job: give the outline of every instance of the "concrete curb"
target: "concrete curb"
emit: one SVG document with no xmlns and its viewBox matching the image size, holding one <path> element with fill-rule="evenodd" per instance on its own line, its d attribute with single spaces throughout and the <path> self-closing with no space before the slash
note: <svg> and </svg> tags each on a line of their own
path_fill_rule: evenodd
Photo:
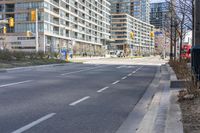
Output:
<svg viewBox="0 0 200 133">
<path fill-rule="evenodd" d="M 164 133 L 166 125 L 167 115 L 169 104 L 170 94 L 170 90 L 169 85 L 170 87 L 169 83 L 170 85 L 169 81 L 165 81 L 165 83 L 163 85 L 164 88 L 161 95 L 160 104 L 158 108 L 158 111 L 155 119 L 155 123 L 154 124 L 152 133 Z"/>
<path fill-rule="evenodd" d="M 24 67 L 20 67 L 5 69 L 0 69 L 0 73 L 3 72 L 17 72 L 28 71 L 39 68 L 49 67 L 62 66 L 67 64 L 65 63 L 61 64 L 56 64 L 42 65 L 32 66 Z"/>
<path fill-rule="evenodd" d="M 152 102 L 151 103 L 150 107 L 148 111 L 145 115 L 141 123 L 140 124 L 139 128 L 137 132 L 138 133 L 164 133 L 165 125 L 166 117 L 167 119 L 166 113 L 168 108 L 169 98 L 169 82 L 168 78 L 169 76 L 165 69 L 163 69 L 167 67 L 163 66 L 161 68 L 161 79 L 158 88 L 157 88 L 158 90 L 153 98 Z"/>
<path fill-rule="evenodd" d="M 160 66 L 159 68 L 158 66 L 157 71 L 153 80 L 142 97 L 139 102 L 138 102 L 133 110 L 129 115 L 128 117 L 120 127 L 117 131 L 116 133 L 134 133 L 138 130 L 140 122 L 141 122 L 144 116 L 148 110 L 149 107 L 152 99 L 154 95 L 157 90 L 158 85 L 160 78 Z"/>
<path fill-rule="evenodd" d="M 140 126 L 138 130 L 137 129 L 137 133 L 151 133 L 151 132 L 153 129 L 153 125 L 155 121 L 156 115 L 158 111 L 158 106 L 160 102 L 159 102 L 161 98 L 161 91 L 158 91 L 154 96 L 153 100 L 152 101 L 148 111 L 145 115 L 141 123 L 140 122 Z"/>
</svg>

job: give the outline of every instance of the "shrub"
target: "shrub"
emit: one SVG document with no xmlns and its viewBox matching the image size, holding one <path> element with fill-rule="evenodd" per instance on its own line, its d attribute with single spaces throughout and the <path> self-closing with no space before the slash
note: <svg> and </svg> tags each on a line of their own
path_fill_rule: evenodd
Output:
<svg viewBox="0 0 200 133">
<path fill-rule="evenodd" d="M 6 50 L 0 50 L 0 60 L 7 61 L 11 61 L 12 59 L 12 53 Z"/>
<path fill-rule="evenodd" d="M 178 79 L 181 79 L 185 81 L 185 84 L 184 85 L 186 89 L 188 94 L 191 94 L 197 97 L 198 95 L 199 97 L 200 93 L 199 88 L 194 75 L 192 72 L 192 70 L 187 66 L 188 60 L 176 61 L 178 60 L 170 60 L 169 63 L 170 65 L 173 69 L 176 74 Z"/>
<path fill-rule="evenodd" d="M 28 53 L 23 52 L 19 52 L 16 51 L 12 52 L 12 55 L 13 59 L 18 60 L 16 61 L 21 61 L 26 59 L 26 54 Z"/>
</svg>

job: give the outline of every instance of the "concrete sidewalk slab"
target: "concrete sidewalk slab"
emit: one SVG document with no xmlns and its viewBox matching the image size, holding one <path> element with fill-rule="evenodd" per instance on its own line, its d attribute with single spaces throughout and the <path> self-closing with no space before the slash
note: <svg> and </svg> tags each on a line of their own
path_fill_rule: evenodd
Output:
<svg viewBox="0 0 200 133">
<path fill-rule="evenodd" d="M 165 131 L 164 133 L 183 133 L 183 125 L 181 120 L 182 118 L 182 113 L 181 113 L 179 104 L 177 102 L 178 98 L 177 97 L 178 91 L 179 89 L 175 90 L 171 90 L 170 93 L 170 102 L 169 109 L 168 111 L 166 124 Z"/>
</svg>

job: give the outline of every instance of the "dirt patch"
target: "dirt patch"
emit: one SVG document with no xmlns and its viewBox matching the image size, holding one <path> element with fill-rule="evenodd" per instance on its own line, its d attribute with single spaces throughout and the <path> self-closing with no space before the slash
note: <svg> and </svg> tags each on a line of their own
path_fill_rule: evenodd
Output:
<svg viewBox="0 0 200 133">
<path fill-rule="evenodd" d="M 196 98 L 192 100 L 182 100 L 178 102 L 180 102 L 180 106 L 182 113 L 182 119 L 184 131 L 184 133 L 200 133 L 200 98 L 198 98 L 200 97 Z"/>
</svg>

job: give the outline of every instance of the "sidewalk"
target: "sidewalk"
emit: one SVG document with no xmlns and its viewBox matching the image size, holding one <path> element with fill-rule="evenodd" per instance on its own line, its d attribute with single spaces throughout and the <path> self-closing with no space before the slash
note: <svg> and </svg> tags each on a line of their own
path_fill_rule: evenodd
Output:
<svg viewBox="0 0 200 133">
<path fill-rule="evenodd" d="M 171 68 L 167 65 L 161 67 L 161 77 L 160 84 L 158 88 L 158 91 L 153 98 L 148 111 L 145 115 L 143 119 L 138 128 L 137 133 L 183 133 L 183 126 L 181 120 L 181 113 L 179 105 L 177 102 L 177 97 L 178 89 L 174 89 L 170 88 L 170 82 L 173 80 L 177 80 L 175 75 Z"/>
</svg>

